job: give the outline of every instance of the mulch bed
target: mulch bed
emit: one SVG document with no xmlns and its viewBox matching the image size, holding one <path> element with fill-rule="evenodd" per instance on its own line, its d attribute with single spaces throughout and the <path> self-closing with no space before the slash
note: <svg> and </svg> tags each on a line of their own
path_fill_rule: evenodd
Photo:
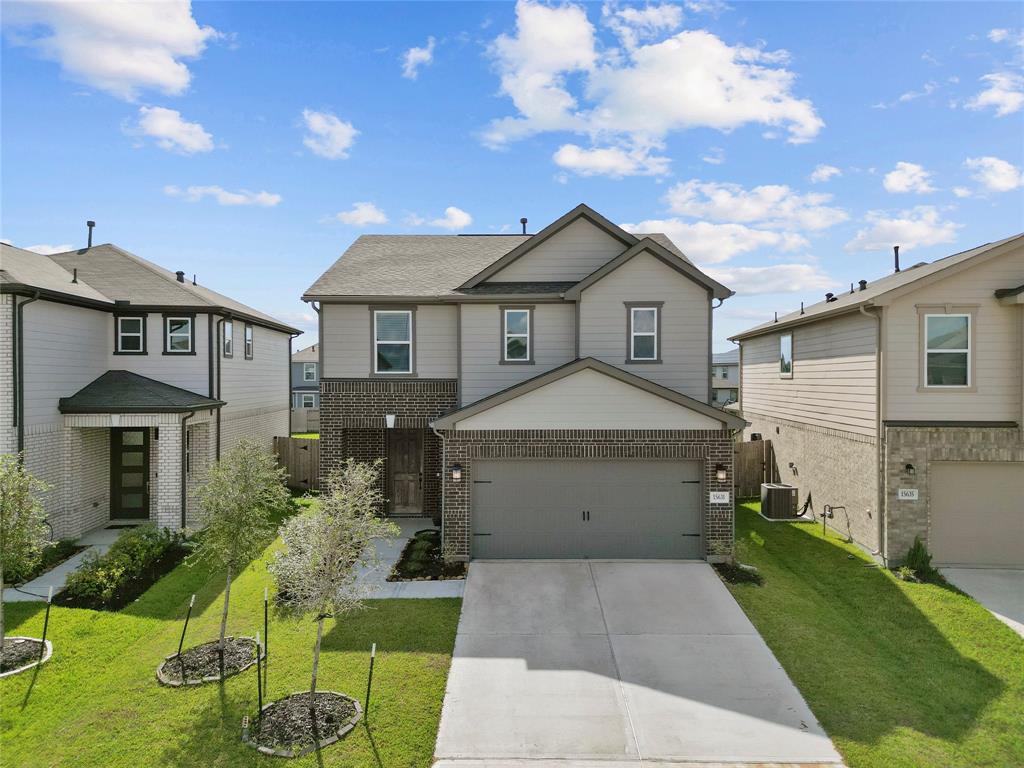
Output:
<svg viewBox="0 0 1024 768">
<path fill-rule="evenodd" d="M 266 754 L 289 757 L 297 757 L 328 745 L 340 739 L 351 730 L 363 714 L 358 702 L 345 695 L 329 691 L 318 691 L 312 698 L 308 692 L 296 693 L 265 705 L 260 717 L 255 720 L 243 734 L 243 740 L 253 747 Z M 311 699 L 315 717 L 311 713 Z"/>
<path fill-rule="evenodd" d="M 406 544 L 398 561 L 388 577 L 388 581 L 408 581 L 462 579 L 466 574 L 466 564 L 462 562 L 445 562 L 442 554 L 440 530 L 435 529 L 426 529 L 417 532 Z"/>
<path fill-rule="evenodd" d="M 34 665 L 40 661 L 42 651 L 44 646 L 42 641 L 34 638 L 6 637 L 0 653 L 0 674 L 11 672 L 30 665 Z"/>
<path fill-rule="evenodd" d="M 196 685 L 208 682 L 217 682 L 221 680 L 220 673 L 219 641 L 215 640 L 183 650 L 180 659 L 177 654 L 172 654 L 163 661 L 157 671 L 158 680 L 163 684 L 173 686 Z M 242 637 L 226 637 L 224 659 L 225 678 L 238 674 L 256 664 L 256 644 L 254 638 Z M 182 673 L 184 667 L 184 679 Z"/>
<path fill-rule="evenodd" d="M 745 569 L 734 563 L 717 563 L 712 566 L 723 580 L 731 584 L 753 584 L 759 586 L 763 584 L 764 579 L 758 572 Z"/>
<path fill-rule="evenodd" d="M 65 607 L 113 611 L 119 610 L 134 601 L 160 579 L 179 565 L 192 550 L 184 546 L 173 546 L 162 557 L 152 563 L 139 578 L 127 581 L 121 585 L 107 601 L 89 597 L 70 596 L 65 591 L 54 596 L 53 603 Z"/>
</svg>

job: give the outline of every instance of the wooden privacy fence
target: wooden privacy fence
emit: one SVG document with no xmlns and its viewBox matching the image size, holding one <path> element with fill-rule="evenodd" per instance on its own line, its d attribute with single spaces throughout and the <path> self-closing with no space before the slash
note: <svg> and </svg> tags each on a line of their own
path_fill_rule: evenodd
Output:
<svg viewBox="0 0 1024 768">
<path fill-rule="evenodd" d="M 319 432 L 320 426 L 320 409 L 300 408 L 291 410 L 291 433 L 302 433 Z"/>
<path fill-rule="evenodd" d="M 319 439 L 311 439 L 287 437 L 274 437 L 274 450 L 277 455 L 279 466 L 285 468 L 288 474 L 287 484 L 289 488 L 300 490 L 320 490 L 319 473 L 319 465 L 320 443 Z"/>
<path fill-rule="evenodd" d="M 765 482 L 780 482 L 771 440 L 761 440 L 757 441 L 735 443 L 734 470 L 735 498 L 747 498 L 760 497 L 760 485 Z"/>
</svg>

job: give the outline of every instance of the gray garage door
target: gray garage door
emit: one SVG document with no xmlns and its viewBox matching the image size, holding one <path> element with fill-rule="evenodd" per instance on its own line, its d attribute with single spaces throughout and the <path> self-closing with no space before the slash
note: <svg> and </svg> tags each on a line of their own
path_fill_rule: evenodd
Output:
<svg viewBox="0 0 1024 768">
<path fill-rule="evenodd" d="M 510 460 L 506 461 L 474 461 L 471 494 L 472 518 L 472 555 L 477 558 L 640 558 L 685 559 L 702 557 L 701 520 L 701 464 L 695 461 Z"/>
<path fill-rule="evenodd" d="M 929 546 L 936 564 L 994 566 L 1024 568 L 1024 462 L 930 462 L 929 467 L 930 525 Z"/>
</svg>

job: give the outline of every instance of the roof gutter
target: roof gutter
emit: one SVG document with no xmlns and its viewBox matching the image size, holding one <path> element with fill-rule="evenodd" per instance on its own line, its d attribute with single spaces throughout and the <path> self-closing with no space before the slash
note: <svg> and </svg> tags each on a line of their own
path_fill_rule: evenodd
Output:
<svg viewBox="0 0 1024 768">
<path fill-rule="evenodd" d="M 19 461 L 23 462 L 24 440 L 24 342 L 23 336 L 24 316 L 24 308 L 27 304 L 37 301 L 40 297 L 40 291 L 36 290 L 32 296 L 25 301 L 19 303 L 16 295 L 14 299 L 15 303 L 14 321 L 15 361 L 16 370 L 15 377 L 15 414 L 17 430 L 17 453 Z"/>
<path fill-rule="evenodd" d="M 731 341 L 738 342 L 759 336 L 777 332 L 786 329 L 810 324 L 823 319 L 828 319 L 860 311 L 864 308 L 872 308 L 876 306 L 873 301 L 864 301 L 866 302 L 854 305 L 846 305 L 842 307 L 808 316 L 798 317 L 792 320 L 785 320 L 738 334 L 727 339 Z"/>
</svg>

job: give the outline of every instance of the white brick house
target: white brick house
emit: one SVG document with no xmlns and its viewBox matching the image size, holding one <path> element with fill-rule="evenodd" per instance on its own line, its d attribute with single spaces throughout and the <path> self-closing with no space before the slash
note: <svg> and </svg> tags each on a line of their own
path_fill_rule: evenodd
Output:
<svg viewBox="0 0 1024 768">
<path fill-rule="evenodd" d="M 273 436 L 289 434 L 289 366 L 291 338 L 300 332 L 270 317 L 110 244 L 45 256 L 3 244 L 0 275 L 0 453 L 22 452 L 27 469 L 51 485 L 44 503 L 56 537 L 74 537 L 112 521 L 147 520 L 172 529 L 186 526 L 195 514 L 194 490 L 208 465 L 243 436 L 254 436 L 270 448 Z"/>
</svg>

